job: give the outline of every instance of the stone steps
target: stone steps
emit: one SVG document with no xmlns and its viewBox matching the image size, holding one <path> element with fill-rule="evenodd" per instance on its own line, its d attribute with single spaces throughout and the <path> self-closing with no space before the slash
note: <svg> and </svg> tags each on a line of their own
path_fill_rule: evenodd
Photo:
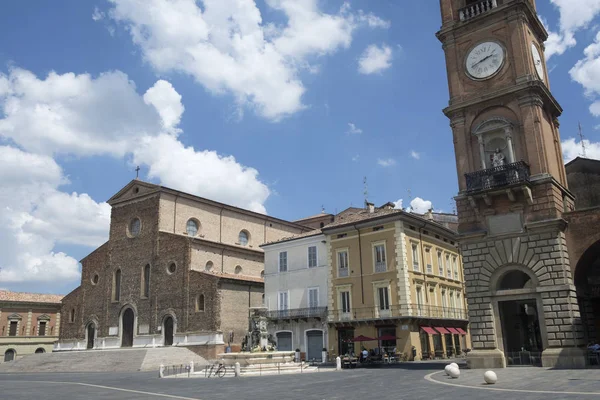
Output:
<svg viewBox="0 0 600 400">
<path fill-rule="evenodd" d="M 27 372 L 109 372 L 158 371 L 160 364 L 167 365 L 189 364 L 190 360 L 199 365 L 203 365 L 207 363 L 205 359 L 184 347 L 167 347 L 169 348 L 137 349 L 87 350 L 36 354 L 28 355 L 11 362 L 0 363 L 0 372 L 10 373 Z"/>
</svg>

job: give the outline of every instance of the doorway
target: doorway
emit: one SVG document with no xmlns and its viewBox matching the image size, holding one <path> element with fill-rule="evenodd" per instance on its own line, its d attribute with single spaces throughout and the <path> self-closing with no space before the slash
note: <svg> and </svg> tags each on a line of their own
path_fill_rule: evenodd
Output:
<svg viewBox="0 0 600 400">
<path fill-rule="evenodd" d="M 582 325 L 584 328 L 584 332 L 586 344 L 596 343 L 600 343 L 600 240 L 588 248 L 580 258 L 576 265 L 574 281 L 577 291 L 578 299 L 581 315 Z"/>
<path fill-rule="evenodd" d="M 504 350 L 508 366 L 515 365 L 541 365 L 541 354 L 543 350 L 536 300 L 531 299 L 527 300 L 520 300 L 502 301 L 498 303 L 503 336 Z"/>
<path fill-rule="evenodd" d="M 124 312 L 122 316 L 122 342 L 121 347 L 133 347 L 134 325 L 134 314 L 132 308 L 127 308 Z"/>
<path fill-rule="evenodd" d="M 11 349 L 9 349 L 5 352 L 4 357 L 4 362 L 6 362 L 13 361 L 15 357 L 15 351 Z"/>
<path fill-rule="evenodd" d="M 292 333 L 290 332 L 279 332 L 276 334 L 277 344 L 277 349 L 280 351 L 292 351 L 293 346 L 292 345 Z"/>
<path fill-rule="evenodd" d="M 89 323 L 87 329 L 87 344 L 86 348 L 88 349 L 92 349 L 94 348 L 95 340 L 95 324 L 93 323 Z"/>
<path fill-rule="evenodd" d="M 311 330 L 306 332 L 307 338 L 307 360 L 311 360 L 322 361 L 322 350 L 324 345 L 323 342 L 323 332 L 320 330 Z"/>
<path fill-rule="evenodd" d="M 164 321 L 164 346 L 170 346 L 173 344 L 174 328 L 174 322 L 172 317 L 171 316 L 167 316 Z"/>
<path fill-rule="evenodd" d="M 351 341 L 354 337 L 354 328 L 349 328 L 347 329 L 338 329 L 338 351 L 340 356 L 354 352 L 354 342 Z"/>
</svg>

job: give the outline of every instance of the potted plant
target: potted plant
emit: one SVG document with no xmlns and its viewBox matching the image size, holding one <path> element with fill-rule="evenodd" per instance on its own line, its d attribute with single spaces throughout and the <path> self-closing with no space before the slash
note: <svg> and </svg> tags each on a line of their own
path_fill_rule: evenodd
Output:
<svg viewBox="0 0 600 400">
<path fill-rule="evenodd" d="M 301 361 L 300 350 L 301 349 L 297 348 L 295 350 L 295 358 L 296 362 L 300 363 L 299 362 Z"/>
</svg>

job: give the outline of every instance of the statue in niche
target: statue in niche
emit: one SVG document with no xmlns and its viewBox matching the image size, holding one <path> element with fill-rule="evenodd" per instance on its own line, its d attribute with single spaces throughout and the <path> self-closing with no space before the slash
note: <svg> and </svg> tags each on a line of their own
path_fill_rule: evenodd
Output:
<svg viewBox="0 0 600 400">
<path fill-rule="evenodd" d="M 501 152 L 499 148 L 496 148 L 494 153 L 492 156 L 492 166 L 495 167 L 499 167 L 505 165 L 505 157 L 503 153 Z"/>
</svg>

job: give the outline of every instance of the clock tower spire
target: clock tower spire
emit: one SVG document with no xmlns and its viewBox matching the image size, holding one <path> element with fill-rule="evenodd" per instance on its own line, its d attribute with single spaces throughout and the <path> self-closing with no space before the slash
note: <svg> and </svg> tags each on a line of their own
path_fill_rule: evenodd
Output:
<svg viewBox="0 0 600 400">
<path fill-rule="evenodd" d="M 551 92 L 544 56 L 544 43 L 548 34 L 537 16 L 535 0 L 440 0 L 442 25 L 437 35 L 445 51 L 450 100 L 444 111 L 452 128 L 460 193 L 456 197 L 473 345 L 468 361 L 472 368 L 506 367 L 506 354 L 526 350 L 532 353 L 540 352 L 543 366 L 584 366 L 585 358 L 577 346 L 581 344 L 583 335 L 565 236 L 566 224 L 561 214 L 574 208 L 574 198 L 568 190 L 557 121 L 563 111 Z"/>
</svg>

